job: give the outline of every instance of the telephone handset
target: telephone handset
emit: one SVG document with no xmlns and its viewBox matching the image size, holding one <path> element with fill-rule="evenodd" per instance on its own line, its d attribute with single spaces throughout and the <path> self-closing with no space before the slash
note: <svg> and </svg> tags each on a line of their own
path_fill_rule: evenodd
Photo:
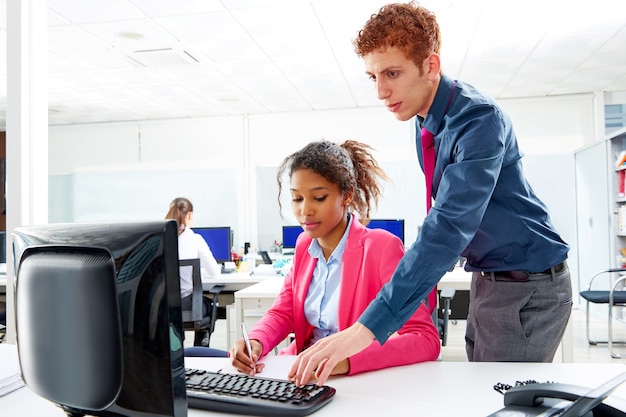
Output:
<svg viewBox="0 0 626 417">
<path fill-rule="evenodd" d="M 504 393 L 504 402 L 505 408 L 487 417 L 506 417 L 510 416 L 523 417 L 539 416 L 544 417 L 626 417 L 626 400 L 613 397 L 607 399 L 611 392 L 626 380 L 626 372 L 625 372 L 594 389 L 573 385 L 554 383 L 536 383 L 512 387 Z"/>
</svg>

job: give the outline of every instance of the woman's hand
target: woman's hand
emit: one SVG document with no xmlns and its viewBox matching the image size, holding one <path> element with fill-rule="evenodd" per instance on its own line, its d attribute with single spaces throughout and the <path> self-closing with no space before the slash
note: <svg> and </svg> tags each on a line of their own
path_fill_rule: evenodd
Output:
<svg viewBox="0 0 626 417">
<path fill-rule="evenodd" d="M 256 373 L 262 371 L 265 365 L 262 363 L 256 363 L 263 353 L 263 348 L 261 343 L 255 339 L 251 339 L 250 343 L 252 350 L 252 358 L 248 357 L 248 352 L 244 341 L 241 339 L 236 342 L 230 350 L 229 355 L 232 365 L 241 372 L 252 376 Z"/>
</svg>

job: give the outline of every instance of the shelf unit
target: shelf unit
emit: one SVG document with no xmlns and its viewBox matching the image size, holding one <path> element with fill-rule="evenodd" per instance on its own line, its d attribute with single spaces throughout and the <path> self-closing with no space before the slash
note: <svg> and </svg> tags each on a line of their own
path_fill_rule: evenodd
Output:
<svg viewBox="0 0 626 417">
<path fill-rule="evenodd" d="M 578 287 L 580 291 L 588 288 L 591 277 L 599 271 L 621 266 L 620 248 L 626 248 L 626 227 L 620 227 L 620 213 L 626 214 L 626 195 L 619 196 L 619 179 L 621 174 L 626 174 L 626 167 L 616 167 L 618 155 L 626 149 L 626 128 L 622 128 L 587 146 L 574 152 L 576 185 L 577 235 Z M 612 282 L 599 281 L 593 284 L 596 289 L 608 288 Z M 597 306 L 590 306 L 600 314 L 606 314 L 605 307 Z M 600 279 L 615 280 L 615 274 L 606 274 Z M 623 316 L 619 310 L 615 316 Z M 621 219 L 626 220 L 626 216 Z"/>
<path fill-rule="evenodd" d="M 626 162 L 617 167 L 618 157 L 619 159 L 623 151 L 626 153 L 626 127 L 614 132 L 606 137 L 607 147 L 609 154 L 609 165 L 610 169 L 609 182 L 609 203 L 613 213 L 610 230 L 612 237 L 610 242 L 611 256 L 611 267 L 622 267 L 626 266 Z M 614 318 L 623 321 L 625 317 L 624 308 L 618 308 L 614 313 Z M 609 286 L 613 286 L 615 278 L 611 277 Z"/>
<path fill-rule="evenodd" d="M 611 225 L 611 233 L 613 237 L 610 246 L 612 257 L 611 267 L 615 267 L 626 266 L 626 257 L 619 251 L 623 248 L 626 253 L 626 163 L 616 167 L 616 162 L 622 152 L 626 152 L 626 127 L 606 136 L 609 153 L 609 167 L 610 171 L 609 180 L 609 203 L 613 213 Z"/>
</svg>

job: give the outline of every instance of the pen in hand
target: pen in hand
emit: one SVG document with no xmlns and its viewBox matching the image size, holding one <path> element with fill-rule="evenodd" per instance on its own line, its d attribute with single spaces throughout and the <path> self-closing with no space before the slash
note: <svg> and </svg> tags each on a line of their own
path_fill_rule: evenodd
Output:
<svg viewBox="0 0 626 417">
<path fill-rule="evenodd" d="M 245 343 L 248 354 L 248 355 L 252 361 L 253 360 L 253 356 L 252 349 L 245 324 L 242 321 L 241 326 L 241 327 L 243 339 Z M 252 375 L 254 375 L 256 370 L 255 364 L 252 368 Z"/>
</svg>

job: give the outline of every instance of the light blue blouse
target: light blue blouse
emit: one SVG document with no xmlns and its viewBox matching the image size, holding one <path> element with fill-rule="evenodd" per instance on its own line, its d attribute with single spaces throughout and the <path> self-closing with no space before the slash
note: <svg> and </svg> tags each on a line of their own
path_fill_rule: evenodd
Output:
<svg viewBox="0 0 626 417">
<path fill-rule="evenodd" d="M 326 262 L 322 249 L 317 240 L 313 239 L 308 249 L 309 254 L 317 260 L 304 306 L 306 319 L 314 328 L 311 344 L 325 337 L 338 331 L 338 311 L 340 290 L 342 258 L 345 250 L 348 235 L 353 217 L 348 215 L 348 226 L 337 246 Z"/>
</svg>

